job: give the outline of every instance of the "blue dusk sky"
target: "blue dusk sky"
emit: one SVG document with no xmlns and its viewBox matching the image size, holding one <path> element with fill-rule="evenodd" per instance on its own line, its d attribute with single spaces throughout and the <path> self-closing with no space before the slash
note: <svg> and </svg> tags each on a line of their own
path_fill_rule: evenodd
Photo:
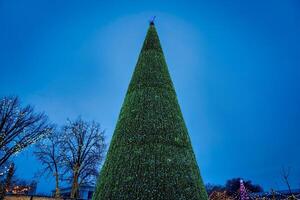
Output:
<svg viewBox="0 0 300 200">
<path fill-rule="evenodd" d="M 291 167 L 290 179 L 292 188 L 300 188 L 300 24 L 300 0 L 259 0 L 245 1 L 235 0 L 189 1 L 185 0 L 163 1 L 150 0 L 122 1 L 31 0 L 0 0 L 0 65 L 1 69 L 0 96 L 18 95 L 24 104 L 33 104 L 37 111 L 44 111 L 54 123 L 63 124 L 67 118 L 74 119 L 80 115 L 85 119 L 98 121 L 106 131 L 107 141 L 111 139 L 121 106 L 145 36 L 151 16 L 156 15 L 156 26 L 189 132 L 196 157 L 205 183 L 224 184 L 228 178 L 243 177 L 263 186 L 265 190 L 286 188 L 281 179 L 280 171 L 282 166 Z M 17 176 L 30 180 L 41 167 L 32 154 L 32 148 L 14 156 L 17 167 Z M 38 192 L 49 193 L 54 187 L 53 177 L 39 177 Z"/>
</svg>

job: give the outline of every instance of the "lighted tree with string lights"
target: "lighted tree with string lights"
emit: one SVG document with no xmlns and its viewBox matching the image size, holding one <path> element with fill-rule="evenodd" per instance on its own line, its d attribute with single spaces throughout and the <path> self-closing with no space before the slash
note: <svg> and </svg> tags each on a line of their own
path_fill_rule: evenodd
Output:
<svg viewBox="0 0 300 200">
<path fill-rule="evenodd" d="M 6 163 L 10 158 L 13 155 L 19 152 L 25 148 L 39 140 L 49 133 L 52 129 L 52 125 L 49 124 L 47 116 L 43 113 L 36 113 L 31 105 L 29 105 L 22 107 L 18 98 L 19 97 L 5 97 L 0 100 L 0 167 L 6 164 Z"/>
<path fill-rule="evenodd" d="M 250 199 L 248 195 L 247 191 L 245 187 L 242 178 L 240 181 L 240 194 L 241 200 L 249 200 Z"/>
<path fill-rule="evenodd" d="M 62 153 L 63 167 L 65 171 L 66 179 L 71 185 L 71 191 L 70 198 L 80 198 L 79 187 L 84 184 L 93 184 L 96 180 L 98 176 L 101 164 L 104 159 L 104 155 L 106 148 L 104 133 L 100 126 L 100 124 L 94 121 L 90 122 L 84 120 L 79 117 L 77 120 L 72 121 L 68 120 L 67 124 L 63 128 L 61 134 L 63 137 L 60 147 Z"/>
</svg>

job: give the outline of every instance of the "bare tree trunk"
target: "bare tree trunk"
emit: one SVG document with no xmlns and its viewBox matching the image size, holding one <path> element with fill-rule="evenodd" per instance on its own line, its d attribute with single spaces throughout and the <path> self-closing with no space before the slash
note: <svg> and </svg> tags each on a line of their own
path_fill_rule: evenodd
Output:
<svg viewBox="0 0 300 200">
<path fill-rule="evenodd" d="M 292 195 L 292 193 L 290 185 L 288 180 L 287 179 L 286 184 L 287 184 L 290 195 Z"/>
<path fill-rule="evenodd" d="M 79 176 L 79 169 L 78 165 L 76 165 L 74 170 L 73 183 L 72 182 L 71 196 L 69 197 L 74 198 L 79 198 L 79 190 L 78 192 L 79 186 L 78 182 Z"/>
<path fill-rule="evenodd" d="M 55 190 L 55 198 L 59 198 L 60 196 L 59 181 L 59 176 L 57 172 L 55 174 L 56 187 Z"/>
<path fill-rule="evenodd" d="M 289 181 L 289 177 L 291 168 L 289 166 L 286 170 L 283 166 L 282 168 L 282 176 L 283 180 L 286 184 L 288 188 L 290 195 L 292 195 L 292 193 Z"/>
<path fill-rule="evenodd" d="M 75 175 L 74 178 L 72 186 L 71 195 L 70 197 L 73 198 L 79 198 L 78 190 L 79 188 L 78 179 L 78 175 Z"/>
</svg>

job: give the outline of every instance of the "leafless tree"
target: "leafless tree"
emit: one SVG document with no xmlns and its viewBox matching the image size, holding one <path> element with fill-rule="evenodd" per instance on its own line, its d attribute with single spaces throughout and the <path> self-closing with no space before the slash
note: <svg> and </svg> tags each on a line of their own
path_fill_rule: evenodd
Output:
<svg viewBox="0 0 300 200">
<path fill-rule="evenodd" d="M 18 97 L 4 97 L 0 102 L 0 167 L 13 155 L 19 152 L 30 145 L 34 143 L 46 135 L 51 130 L 51 126 L 48 122 L 46 115 L 42 113 L 35 113 L 33 107 L 29 105 L 24 107 L 21 106 Z"/>
<path fill-rule="evenodd" d="M 94 183 L 99 173 L 100 164 L 102 163 L 106 146 L 105 143 L 104 132 L 100 128 L 100 124 L 93 122 L 88 122 L 79 118 L 73 122 L 69 120 L 67 124 L 63 128 L 62 134 L 64 137 L 62 145 L 63 159 L 65 163 L 66 174 L 68 174 L 68 180 L 72 183 L 71 198 L 79 198 L 78 190 L 80 185 L 88 183 Z"/>
<path fill-rule="evenodd" d="M 286 169 L 283 165 L 281 172 L 281 174 L 283 181 L 287 186 L 290 194 L 292 194 L 291 188 L 290 185 L 289 179 L 291 168 L 292 167 L 287 167 Z"/>
<path fill-rule="evenodd" d="M 62 137 L 59 135 L 57 131 L 53 131 L 43 140 L 42 140 L 36 144 L 36 147 L 34 153 L 37 158 L 41 163 L 43 167 L 42 171 L 39 171 L 43 174 L 47 174 L 45 175 L 51 176 L 53 175 L 55 179 L 55 196 L 56 198 L 60 197 L 60 192 L 59 185 L 60 181 L 63 177 L 62 170 L 60 170 L 62 167 L 62 155 L 60 143 L 64 141 L 62 141 Z"/>
</svg>

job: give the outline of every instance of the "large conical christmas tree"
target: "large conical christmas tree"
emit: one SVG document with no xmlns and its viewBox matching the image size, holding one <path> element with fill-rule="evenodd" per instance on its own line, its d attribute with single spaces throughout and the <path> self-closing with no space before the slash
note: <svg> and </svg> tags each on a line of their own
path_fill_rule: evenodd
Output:
<svg viewBox="0 0 300 200">
<path fill-rule="evenodd" d="M 158 36 L 153 22 L 151 22 L 132 78 L 124 101 L 106 159 L 101 171 L 94 195 L 92 200 L 208 200 L 207 196 L 194 155 L 188 133 L 177 99 L 174 87 L 170 77 Z"/>
</svg>

